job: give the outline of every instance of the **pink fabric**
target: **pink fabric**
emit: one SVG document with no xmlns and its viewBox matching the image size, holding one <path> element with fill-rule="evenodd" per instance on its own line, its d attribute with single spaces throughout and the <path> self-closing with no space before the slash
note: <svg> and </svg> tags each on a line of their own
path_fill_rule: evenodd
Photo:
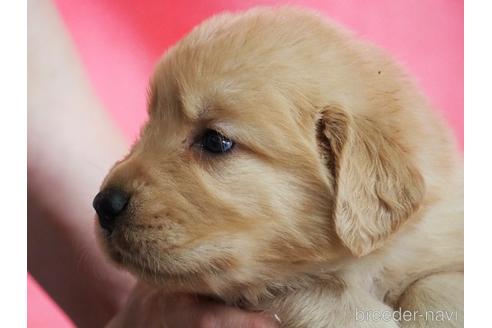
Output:
<svg viewBox="0 0 492 328">
<path fill-rule="evenodd" d="M 219 0 L 197 1 L 190 0 L 172 1 L 156 0 L 134 1 L 110 0 L 56 0 L 57 5 L 72 36 L 96 93 L 116 122 L 130 140 L 134 139 L 145 117 L 146 89 L 149 76 L 156 61 L 163 51 L 206 17 L 223 10 L 245 9 L 259 4 L 268 5 L 288 3 L 314 8 L 355 31 L 361 36 L 383 47 L 403 64 L 415 78 L 436 108 L 446 119 L 454 130 L 459 146 L 463 146 L 463 0 L 408 1 L 404 0 L 378 0 L 374 1 L 356 0 L 313 0 L 295 1 Z M 67 327 L 66 323 L 52 306 L 47 304 L 47 298 L 41 295 L 29 283 L 29 327 L 46 327 L 40 322 L 49 322 L 49 327 Z"/>
</svg>

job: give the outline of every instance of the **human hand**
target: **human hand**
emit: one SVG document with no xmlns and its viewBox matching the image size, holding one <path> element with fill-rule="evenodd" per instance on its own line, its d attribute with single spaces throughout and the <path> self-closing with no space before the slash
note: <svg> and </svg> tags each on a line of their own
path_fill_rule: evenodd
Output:
<svg viewBox="0 0 492 328">
<path fill-rule="evenodd" d="M 144 283 L 140 283 L 135 287 L 126 304 L 108 324 L 106 328 L 123 328 L 154 327 L 177 328 L 189 327 L 192 328 L 204 328 L 208 327 L 221 328 L 273 328 L 279 326 L 273 316 L 261 313 L 249 312 L 210 301 L 203 300 L 193 295 L 181 294 L 166 294 Z"/>
</svg>

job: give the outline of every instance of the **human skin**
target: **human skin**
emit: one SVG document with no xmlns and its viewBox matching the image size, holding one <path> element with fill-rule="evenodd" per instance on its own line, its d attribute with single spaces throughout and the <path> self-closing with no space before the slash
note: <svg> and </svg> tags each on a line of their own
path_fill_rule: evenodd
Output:
<svg viewBox="0 0 492 328">
<path fill-rule="evenodd" d="M 91 200 L 107 168 L 126 151 L 125 141 L 106 115 L 90 88 L 89 84 L 55 9 L 49 1 L 29 1 L 28 6 L 28 223 L 28 270 L 72 319 L 78 325 L 84 327 L 98 327 L 111 318 L 124 301 L 134 282 L 132 277 L 116 269 L 107 261 L 99 250 L 93 232 L 94 213 L 91 207 Z"/>
<path fill-rule="evenodd" d="M 117 314 L 106 327 L 109 328 L 145 328 L 162 327 L 171 328 L 194 327 L 199 328 L 203 327 L 226 328 L 250 328 L 259 327 L 264 328 L 277 327 L 277 323 L 273 316 L 267 314 L 247 312 L 239 309 L 222 305 L 210 300 L 205 300 L 193 295 L 181 294 L 166 294 L 161 292 L 157 289 L 144 283 L 140 282 L 131 295 L 124 309 Z"/>
</svg>

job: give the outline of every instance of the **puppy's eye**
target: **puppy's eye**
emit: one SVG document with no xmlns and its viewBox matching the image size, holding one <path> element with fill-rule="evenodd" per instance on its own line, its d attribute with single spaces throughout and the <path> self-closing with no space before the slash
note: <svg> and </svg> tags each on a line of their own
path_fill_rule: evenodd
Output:
<svg viewBox="0 0 492 328">
<path fill-rule="evenodd" d="M 210 129 L 205 132 L 200 140 L 201 148 L 206 151 L 212 153 L 216 154 L 225 153 L 231 150 L 234 146 L 234 142 L 230 139 L 224 136 L 218 132 Z"/>
</svg>

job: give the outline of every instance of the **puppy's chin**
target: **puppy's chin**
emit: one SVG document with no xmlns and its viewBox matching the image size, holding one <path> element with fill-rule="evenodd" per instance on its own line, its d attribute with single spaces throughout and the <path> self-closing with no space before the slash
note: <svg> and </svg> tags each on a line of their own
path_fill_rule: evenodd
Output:
<svg viewBox="0 0 492 328">
<path fill-rule="evenodd" d="M 127 231 L 116 230 L 110 233 L 100 227 L 96 227 L 96 233 L 98 241 L 101 245 L 104 252 L 109 258 L 113 262 L 119 267 L 128 271 L 140 279 L 169 292 L 181 292 L 207 294 L 212 294 L 212 289 L 210 288 L 209 277 L 216 275 L 220 273 L 216 266 L 195 263 L 191 258 L 188 262 L 185 255 L 173 253 L 172 247 L 166 250 L 157 249 L 156 245 L 150 241 L 140 239 L 131 232 Z M 210 260 L 209 264 L 221 261 Z"/>
<path fill-rule="evenodd" d="M 110 252 L 111 259 L 121 267 L 132 273 L 140 279 L 170 292 L 179 292 L 204 293 L 210 291 L 207 287 L 205 276 L 203 272 L 180 272 L 176 270 L 167 270 L 163 267 L 146 260 L 133 255 L 129 255 L 114 249 Z"/>
</svg>

